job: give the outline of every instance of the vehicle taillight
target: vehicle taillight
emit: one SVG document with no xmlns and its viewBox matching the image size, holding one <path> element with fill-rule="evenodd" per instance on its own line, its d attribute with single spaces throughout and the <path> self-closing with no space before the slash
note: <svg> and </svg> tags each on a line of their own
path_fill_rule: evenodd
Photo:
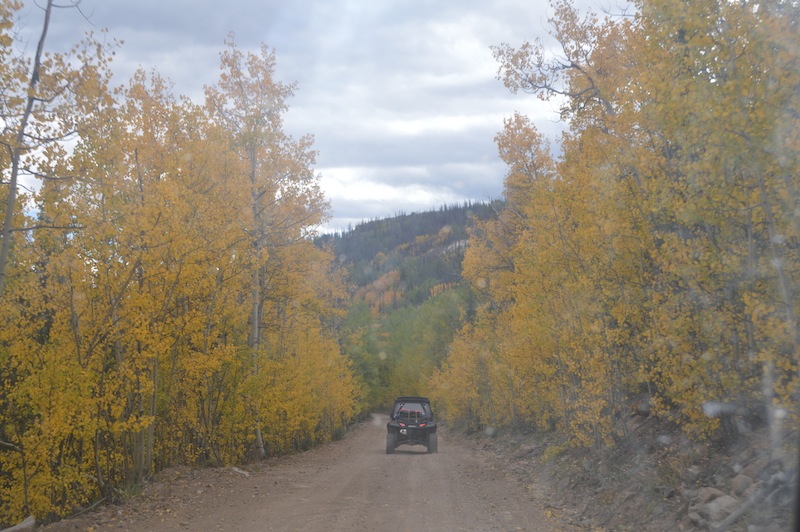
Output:
<svg viewBox="0 0 800 532">
<path fill-rule="evenodd" d="M 399 425 L 403 427 L 407 426 L 406 425 L 405 423 L 401 422 L 399 422 Z"/>
<path fill-rule="evenodd" d="M 425 427 L 426 425 L 426 423 L 421 423 L 420 422 L 419 427 Z"/>
</svg>

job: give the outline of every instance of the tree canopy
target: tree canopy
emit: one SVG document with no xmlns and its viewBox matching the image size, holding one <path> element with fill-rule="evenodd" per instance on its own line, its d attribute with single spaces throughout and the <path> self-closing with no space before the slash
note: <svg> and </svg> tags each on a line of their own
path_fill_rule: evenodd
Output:
<svg viewBox="0 0 800 532">
<path fill-rule="evenodd" d="M 482 223 L 472 236 L 464 261 L 465 276 L 483 297 L 475 319 L 459 332 L 442 367 L 433 377 L 433 397 L 444 405 L 448 418 L 473 428 L 514 426 L 563 431 L 575 445 L 607 445 L 627 439 L 627 413 L 633 398 L 646 395 L 654 414 L 677 421 L 691 435 L 702 438 L 720 430 L 737 431 L 724 414 L 748 412 L 779 427 L 787 422 L 796 425 L 798 381 L 798 210 L 798 132 L 800 68 L 796 34 L 800 12 L 795 2 L 687 2 L 658 0 L 634 3 L 628 15 L 582 14 L 567 1 L 556 1 L 550 21 L 555 50 L 537 42 L 494 47 L 500 77 L 509 89 L 558 102 L 569 125 L 556 160 L 532 122 L 525 116 L 513 115 L 496 141 L 508 169 L 504 188 L 507 206 L 498 219 Z M 771 442 L 777 451 L 782 443 L 777 436 Z"/>
<path fill-rule="evenodd" d="M 2 66 L 0 105 L 3 115 L 3 250 L 7 249 L 0 299 L 0 523 L 10 523 L 31 513 L 40 518 L 64 513 L 102 498 L 110 499 L 165 467 L 176 464 L 226 464 L 303 449 L 338 436 L 356 411 L 356 381 L 337 334 L 345 287 L 340 275 L 333 272 L 331 254 L 314 245 L 311 237 L 328 212 L 313 169 L 315 156 L 310 137 L 295 139 L 283 132 L 282 120 L 292 88 L 274 79 L 275 54 L 264 46 L 259 53 L 245 53 L 229 42 L 220 57 L 220 78 L 202 105 L 174 96 L 158 72 L 138 72 L 119 89 L 108 86 L 109 51 L 89 40 L 76 47 L 71 56 L 43 53 L 31 62 L 11 57 L 9 33 L 17 3 L 3 1 L 0 15 Z M 35 193 L 17 196 L 21 171 L 40 179 L 41 185 Z M 70 151 L 59 143 L 71 134 Z"/>
</svg>

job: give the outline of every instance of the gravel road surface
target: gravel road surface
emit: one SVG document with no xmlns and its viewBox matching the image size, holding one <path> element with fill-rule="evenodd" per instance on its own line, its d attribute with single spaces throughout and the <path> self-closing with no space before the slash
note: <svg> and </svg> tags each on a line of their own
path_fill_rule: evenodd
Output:
<svg viewBox="0 0 800 532">
<path fill-rule="evenodd" d="M 67 530 L 190 531 L 532 531 L 540 532 L 565 529 L 545 518 L 547 514 L 538 506 L 530 491 L 508 476 L 480 451 L 444 431 L 439 434 L 439 453 L 429 454 L 422 446 L 400 446 L 391 456 L 385 453 L 386 416 L 377 414 L 341 440 L 311 451 L 266 462 L 252 468 L 220 468 L 205 470 L 176 469 L 165 472 L 139 495 L 120 505 L 108 505 L 97 511 L 45 527 L 46 532 Z"/>
</svg>

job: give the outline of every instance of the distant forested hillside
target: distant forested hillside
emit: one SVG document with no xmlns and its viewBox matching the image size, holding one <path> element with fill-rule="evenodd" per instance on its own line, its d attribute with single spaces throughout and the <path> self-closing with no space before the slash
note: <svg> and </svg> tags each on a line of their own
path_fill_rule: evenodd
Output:
<svg viewBox="0 0 800 532">
<path fill-rule="evenodd" d="M 407 303 L 419 304 L 428 298 L 429 291 L 434 285 L 460 282 L 462 260 L 469 230 L 475 220 L 492 219 L 502 207 L 502 202 L 496 201 L 489 203 L 465 203 L 461 205 L 443 206 L 436 210 L 407 214 L 400 214 L 395 217 L 365 222 L 348 231 L 320 236 L 317 243 L 322 246 L 330 246 L 339 262 L 348 268 L 348 278 L 351 284 L 361 289 L 378 289 L 382 286 L 387 286 L 386 282 L 375 283 L 393 272 L 396 277 L 389 285 L 396 288 L 402 285 L 402 294 L 394 292 L 394 306 Z"/>
<path fill-rule="evenodd" d="M 370 407 L 379 407 L 398 394 L 427 393 L 426 384 L 434 369 L 439 367 L 455 334 L 474 309 L 473 293 L 462 281 L 461 268 L 469 234 L 477 222 L 494 219 L 503 206 L 501 201 L 489 203 L 468 203 L 458 206 L 445 206 L 433 211 L 399 215 L 395 217 L 363 223 L 348 231 L 320 237 L 316 244 L 331 249 L 344 273 L 352 299 L 343 328 L 343 351 L 349 355 L 361 380 L 363 402 Z"/>
<path fill-rule="evenodd" d="M 330 244 L 339 256 L 350 262 L 370 261 L 380 253 L 387 254 L 402 247 L 414 243 L 417 237 L 428 235 L 438 235 L 443 228 L 450 228 L 446 240 L 451 243 L 468 237 L 468 228 L 473 219 L 486 219 L 495 215 L 501 204 L 500 200 L 489 203 L 477 203 L 467 202 L 460 205 L 442 206 L 435 210 L 408 214 L 401 213 L 393 217 L 364 222 L 347 231 L 323 235 L 317 241 L 321 244 Z"/>
</svg>

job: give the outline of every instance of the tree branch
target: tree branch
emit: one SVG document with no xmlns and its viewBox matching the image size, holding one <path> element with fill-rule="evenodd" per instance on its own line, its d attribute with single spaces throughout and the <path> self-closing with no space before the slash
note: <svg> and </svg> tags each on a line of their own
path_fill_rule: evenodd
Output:
<svg viewBox="0 0 800 532">
<path fill-rule="evenodd" d="M 10 232 L 23 232 L 36 230 L 43 229 L 60 229 L 79 230 L 85 227 L 81 225 L 66 225 L 62 226 L 58 225 L 36 224 L 34 225 L 25 227 L 17 228 L 12 228 Z"/>
<path fill-rule="evenodd" d="M 14 451 L 18 452 L 22 452 L 21 448 L 11 443 L 5 442 L 1 440 L 0 441 L 0 448 Z"/>
</svg>

